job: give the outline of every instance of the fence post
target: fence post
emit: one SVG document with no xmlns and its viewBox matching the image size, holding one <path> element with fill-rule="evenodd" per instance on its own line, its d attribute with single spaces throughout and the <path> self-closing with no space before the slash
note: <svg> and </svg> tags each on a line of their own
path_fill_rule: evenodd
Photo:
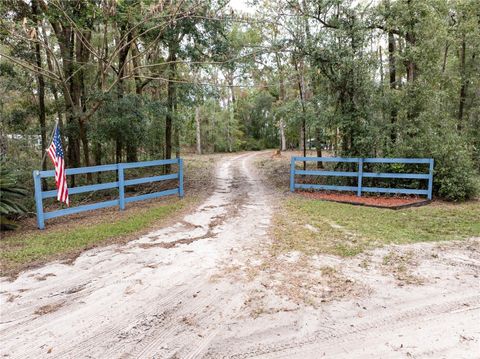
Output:
<svg viewBox="0 0 480 359">
<path fill-rule="evenodd" d="M 296 161 L 295 157 L 293 157 L 291 158 L 290 175 L 290 192 L 294 192 L 295 188 L 295 159 Z"/>
<path fill-rule="evenodd" d="M 42 197 L 42 193 L 41 180 L 40 171 L 36 170 L 34 171 L 33 172 L 34 186 L 35 194 L 35 198 L 37 217 L 37 224 L 38 228 L 43 230 L 45 228 L 44 221 L 43 202 Z"/>
<path fill-rule="evenodd" d="M 429 171 L 428 188 L 428 199 L 430 200 L 432 199 L 433 183 L 433 175 L 434 163 L 434 159 L 430 159 L 429 167 Z"/>
<path fill-rule="evenodd" d="M 358 163 L 358 181 L 357 196 L 361 196 L 362 190 L 363 169 L 363 158 L 359 158 Z"/>
<path fill-rule="evenodd" d="M 179 184 L 179 197 L 182 198 L 184 197 L 184 187 L 183 168 L 183 159 L 179 158 L 178 161 L 178 166 Z"/>
<path fill-rule="evenodd" d="M 125 208 L 125 195 L 124 176 L 124 169 L 122 164 L 118 164 L 118 176 L 119 196 L 119 202 L 120 210 L 124 210 Z"/>
</svg>

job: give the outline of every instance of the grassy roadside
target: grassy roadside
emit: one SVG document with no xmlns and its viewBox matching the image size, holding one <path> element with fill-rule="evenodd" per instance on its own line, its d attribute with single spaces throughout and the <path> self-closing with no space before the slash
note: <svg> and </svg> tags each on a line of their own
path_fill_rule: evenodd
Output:
<svg viewBox="0 0 480 359">
<path fill-rule="evenodd" d="M 185 155 L 184 159 L 185 163 L 185 199 L 171 197 L 133 203 L 128 205 L 126 211 L 120 211 L 115 207 L 56 218 L 48 222 L 45 231 L 37 231 L 34 217 L 27 218 L 21 223 L 21 227 L 18 231 L 2 233 L 0 244 L 0 276 L 13 276 L 27 268 L 41 265 L 52 260 L 72 260 L 84 251 L 97 246 L 102 246 L 117 243 L 124 243 L 152 230 L 164 227 L 174 220 L 179 218 L 197 205 L 213 190 L 213 173 L 216 162 L 220 156 L 214 155 Z"/>
<path fill-rule="evenodd" d="M 356 255 L 366 249 L 389 244 L 403 244 L 419 242 L 458 240 L 474 237 L 480 237 L 480 200 L 463 203 L 451 203 L 436 201 L 424 207 L 410 208 L 395 211 L 388 209 L 384 209 L 329 202 L 306 198 L 302 196 L 288 193 L 288 179 L 290 152 L 274 158 L 268 154 L 258 160 L 256 164 L 261 174 L 277 191 L 279 198 L 279 205 L 273 221 L 274 251 L 279 252 L 298 251 L 308 254 L 326 253 L 344 256 Z"/>
<path fill-rule="evenodd" d="M 461 204 L 435 203 L 428 206 L 406 209 L 397 211 L 314 200 L 292 195 L 284 201 L 281 209 L 274 217 L 274 250 L 280 252 L 298 250 L 308 254 L 326 253 L 344 256 L 356 255 L 367 249 L 388 244 L 403 244 L 419 242 L 458 240 L 480 236 L 480 202 L 470 202 Z"/>
<path fill-rule="evenodd" d="M 0 241 L 0 269 L 2 275 L 11 276 L 26 268 L 36 266 L 57 259 L 71 260 L 75 258 L 82 252 L 93 247 L 117 243 L 123 243 L 152 229 L 164 225 L 169 221 L 187 211 L 200 201 L 200 196 L 183 199 L 172 198 L 155 203 L 150 203 L 146 205 L 128 209 L 122 213 L 96 213 L 97 218 L 91 224 L 87 217 L 68 224 L 43 231 L 30 231 L 8 236 Z"/>
</svg>

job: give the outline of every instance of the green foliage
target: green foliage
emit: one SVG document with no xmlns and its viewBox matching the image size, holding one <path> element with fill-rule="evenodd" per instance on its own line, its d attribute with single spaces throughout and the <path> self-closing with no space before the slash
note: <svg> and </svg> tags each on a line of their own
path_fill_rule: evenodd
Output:
<svg viewBox="0 0 480 359">
<path fill-rule="evenodd" d="M 278 129 L 275 123 L 275 118 L 273 108 L 274 97 L 267 91 L 259 90 L 261 91 L 253 91 L 244 95 L 238 99 L 236 111 L 242 125 L 242 131 L 245 135 L 246 139 L 243 149 L 248 150 L 258 150 L 277 146 L 278 142 Z"/>
<path fill-rule="evenodd" d="M 197 137 L 195 113 L 200 112 L 200 135 L 203 152 L 251 150 L 279 147 L 282 135 L 288 149 L 298 148 L 301 141 L 300 130 L 304 122 L 307 141 L 326 146 L 334 155 L 389 157 L 432 157 L 436 160 L 434 189 L 436 195 L 451 200 L 462 200 L 475 196 L 475 179 L 480 171 L 480 66 L 479 58 L 480 30 L 478 23 L 480 1 L 429 1 L 382 0 L 371 4 L 352 0 L 272 1 L 256 2 L 256 14 L 243 17 L 231 12 L 225 0 L 169 2 L 149 0 L 57 2 L 55 6 L 36 7 L 33 1 L 0 1 L 0 129 L 6 148 L 8 162 L 19 165 L 19 179 L 31 189 L 31 169 L 39 169 L 40 149 L 37 143 L 42 130 L 44 139 L 58 118 L 62 121 L 67 165 L 80 166 L 126 160 L 159 158 L 195 147 Z M 40 84 L 43 75 L 46 126 L 41 125 Z"/>
<path fill-rule="evenodd" d="M 119 98 L 111 96 L 107 99 L 105 105 L 96 113 L 95 121 L 92 125 L 92 131 L 89 132 L 92 140 L 98 142 L 111 142 L 113 145 L 117 143 L 130 146 L 137 148 L 145 137 L 146 132 L 148 126 L 146 112 L 148 110 L 139 96 L 133 94 L 129 94 L 123 97 Z"/>
<path fill-rule="evenodd" d="M 458 131 L 456 120 L 445 106 L 448 101 L 448 95 L 442 88 L 438 88 L 436 92 L 432 91 L 433 84 L 426 80 L 423 85 L 418 85 L 414 91 L 419 105 L 416 110 L 420 113 L 412 120 L 408 120 L 407 109 L 399 113 L 399 126 L 398 130 L 399 138 L 389 154 L 399 157 L 431 157 L 435 159 L 434 180 L 434 193 L 438 196 L 451 201 L 463 201 L 474 197 L 478 192 L 478 185 L 475 181 L 479 173 L 475 168 L 468 136 Z M 406 102 L 410 95 L 404 94 Z"/>
<path fill-rule="evenodd" d="M 463 148 L 457 145 L 447 144 L 443 144 L 434 151 L 434 157 L 436 161 L 434 176 L 434 183 L 436 191 L 440 197 L 454 201 L 462 201 L 474 197 L 478 192 L 477 174 L 475 170 L 471 159 L 468 152 Z"/>
<path fill-rule="evenodd" d="M 17 227 L 15 223 L 11 220 L 12 216 L 22 214 L 26 212 L 26 210 L 21 201 L 26 195 L 27 193 L 26 189 L 18 185 L 18 183 L 10 171 L 5 167 L 4 163 L 1 163 L 0 170 L 0 230 L 10 230 Z"/>
</svg>

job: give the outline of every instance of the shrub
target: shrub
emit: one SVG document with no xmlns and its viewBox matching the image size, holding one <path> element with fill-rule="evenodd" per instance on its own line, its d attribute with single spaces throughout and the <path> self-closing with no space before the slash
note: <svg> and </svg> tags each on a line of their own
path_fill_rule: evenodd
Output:
<svg viewBox="0 0 480 359">
<path fill-rule="evenodd" d="M 264 149 L 264 147 L 262 141 L 263 140 L 258 140 L 253 138 L 249 138 L 245 143 L 245 150 L 259 151 L 260 150 Z"/>
<path fill-rule="evenodd" d="M 24 213 L 26 211 L 24 207 L 20 202 L 27 194 L 27 190 L 20 186 L 18 186 L 15 179 L 9 170 L 2 164 L 0 171 L 0 226 L 1 230 L 8 230 L 16 228 L 18 226 L 11 220 L 12 216 Z"/>
<path fill-rule="evenodd" d="M 475 170 L 473 162 L 467 152 L 462 148 L 454 148 L 445 145 L 438 148 L 434 153 L 435 164 L 434 177 L 434 190 L 437 195 L 447 200 L 454 201 L 461 201 L 473 198 L 478 192 L 478 184 L 476 179 L 478 175 Z"/>
</svg>

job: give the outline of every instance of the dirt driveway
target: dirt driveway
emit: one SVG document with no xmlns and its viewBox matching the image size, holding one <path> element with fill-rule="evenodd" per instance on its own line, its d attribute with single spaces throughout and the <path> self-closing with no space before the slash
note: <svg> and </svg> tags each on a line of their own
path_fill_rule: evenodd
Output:
<svg viewBox="0 0 480 359">
<path fill-rule="evenodd" d="M 343 259 L 332 256 L 318 256 L 307 259 L 295 252 L 280 258 L 271 258 L 268 254 L 270 220 L 276 203 L 276 195 L 267 189 L 256 174 L 252 163 L 255 153 L 226 157 L 218 164 L 215 191 L 198 209 L 170 227 L 153 232 L 125 245 L 91 250 L 82 255 L 71 265 L 55 263 L 23 273 L 13 282 L 1 280 L 0 355 L 10 358 L 343 358 L 480 358 L 480 266 L 479 239 L 473 239 L 462 244 L 401 246 L 379 249 L 351 259 Z M 404 273 L 399 265 L 406 259 L 415 262 L 414 270 Z M 385 271 L 385 253 L 392 253 L 392 271 Z M 308 292 L 319 301 L 305 303 L 303 292 Z M 368 269 L 364 259 L 369 258 Z"/>
</svg>

